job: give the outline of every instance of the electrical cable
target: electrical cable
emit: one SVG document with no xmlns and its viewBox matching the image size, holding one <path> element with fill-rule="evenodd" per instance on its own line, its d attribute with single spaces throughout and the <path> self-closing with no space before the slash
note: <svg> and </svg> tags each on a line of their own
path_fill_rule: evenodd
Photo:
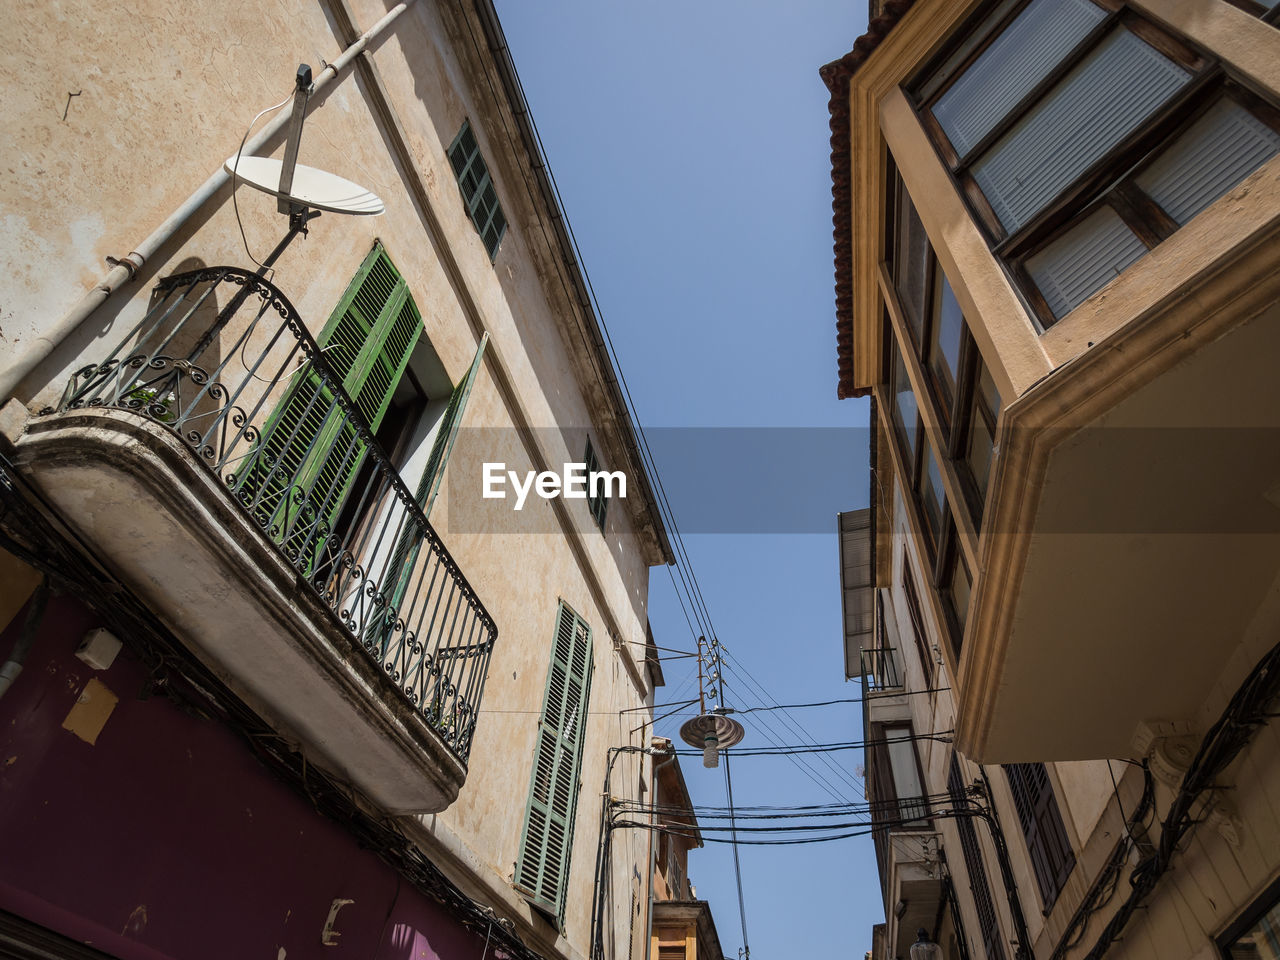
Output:
<svg viewBox="0 0 1280 960">
<path fill-rule="evenodd" d="M 238 169 L 244 147 L 254 126 L 263 116 L 282 108 L 293 100 L 295 94 L 291 91 L 289 95 L 279 103 L 273 106 L 265 108 L 254 117 L 247 128 L 237 151 L 232 170 L 232 193 L 233 207 L 245 251 L 251 261 L 260 268 L 265 266 L 250 251 L 238 206 L 237 193 L 239 180 Z M 269 273 L 274 274 L 274 269 L 269 269 Z"/>
</svg>

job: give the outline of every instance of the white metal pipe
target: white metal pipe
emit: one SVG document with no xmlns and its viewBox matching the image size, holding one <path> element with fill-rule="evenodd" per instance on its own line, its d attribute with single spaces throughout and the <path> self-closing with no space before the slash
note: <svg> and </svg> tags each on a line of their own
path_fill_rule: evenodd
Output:
<svg viewBox="0 0 1280 960">
<path fill-rule="evenodd" d="M 114 263 L 112 270 L 58 321 L 35 336 L 26 350 L 10 365 L 0 372 L 0 405 L 11 398 L 21 382 L 63 342 L 75 332 L 110 295 L 134 277 L 144 265 L 228 180 L 230 176 L 220 164 L 218 169 L 147 237 L 123 259 Z M 327 86 L 416 0 L 402 0 L 351 44 L 314 79 L 313 97 Z M 289 123 L 292 113 L 292 107 L 278 114 L 244 145 L 244 156 L 253 155 Z"/>
</svg>

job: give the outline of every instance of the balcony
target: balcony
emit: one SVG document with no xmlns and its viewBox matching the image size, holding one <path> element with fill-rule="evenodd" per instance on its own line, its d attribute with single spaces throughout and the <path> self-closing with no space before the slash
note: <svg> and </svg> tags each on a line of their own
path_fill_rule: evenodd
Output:
<svg viewBox="0 0 1280 960">
<path fill-rule="evenodd" d="M 886 869 L 884 874 L 886 909 L 885 945 L 889 948 L 888 957 L 908 957 L 918 929 L 934 930 L 946 895 L 945 869 L 939 853 L 940 835 L 933 832 L 889 832 L 885 846 Z"/>
<path fill-rule="evenodd" d="M 17 445 L 16 463 L 67 521 L 205 664 L 282 735 L 389 813 L 435 812 L 449 806 L 463 784 L 496 626 L 321 350 L 286 297 L 266 280 L 236 268 L 219 267 L 171 276 L 158 284 L 145 315 L 108 356 L 77 371 L 58 405 L 32 420 Z"/>
<path fill-rule="evenodd" d="M 1273 367 L 1280 345 L 1280 307 L 1275 306 L 1275 246 L 1257 248 L 1267 267 L 1260 275 L 1229 268 L 1194 295 L 1170 296 L 1171 311 L 1134 325 L 1117 348 L 1075 361 L 1011 405 L 1002 417 L 1001 451 L 984 521 L 980 578 L 975 586 L 959 673 L 957 745 L 970 758 L 990 763 L 1127 757 L 1143 751 L 1142 730 L 1177 721 L 1200 729 L 1280 634 L 1280 386 Z M 1228 306 L 1209 311 L 1215 297 L 1228 298 Z"/>
</svg>

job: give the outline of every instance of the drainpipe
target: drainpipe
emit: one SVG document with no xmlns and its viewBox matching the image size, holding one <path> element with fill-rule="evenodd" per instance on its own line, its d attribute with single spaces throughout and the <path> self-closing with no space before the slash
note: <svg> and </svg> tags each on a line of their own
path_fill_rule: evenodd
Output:
<svg viewBox="0 0 1280 960">
<path fill-rule="evenodd" d="M 217 170 L 179 207 L 166 220 L 123 259 L 107 258 L 113 269 L 54 325 L 36 336 L 24 353 L 0 373 L 0 404 L 7 402 L 24 379 L 63 342 L 77 331 L 99 306 L 113 293 L 136 276 L 138 272 L 231 177 L 220 165 Z M 398 18 L 416 0 L 403 0 L 347 47 L 333 63 L 328 64 L 315 78 L 312 96 L 320 92 L 336 79 L 342 71 Z M 287 126 L 293 113 L 291 107 L 280 113 L 244 145 L 244 156 L 254 155 L 273 137 Z"/>
<path fill-rule="evenodd" d="M 644 960 L 651 960 L 654 905 L 654 875 L 656 871 L 656 852 L 653 838 L 656 832 L 652 829 L 657 815 L 651 810 L 650 815 L 648 884 L 647 929 L 644 953 Z M 658 771 L 675 762 L 676 756 L 672 747 L 668 758 L 660 763 L 653 763 L 651 770 L 651 806 L 656 806 Z"/>
<path fill-rule="evenodd" d="M 22 629 L 8 658 L 0 667 L 0 698 L 4 695 L 21 672 L 25 658 L 34 642 L 35 636 L 43 617 L 49 594 L 49 583 L 47 575 L 41 580 L 30 601 Z"/>
</svg>

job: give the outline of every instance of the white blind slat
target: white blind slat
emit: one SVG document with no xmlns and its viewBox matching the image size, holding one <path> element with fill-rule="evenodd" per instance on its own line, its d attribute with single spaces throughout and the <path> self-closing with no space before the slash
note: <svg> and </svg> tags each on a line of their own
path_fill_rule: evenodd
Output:
<svg viewBox="0 0 1280 960">
<path fill-rule="evenodd" d="M 1050 203 L 1056 195 L 1152 114 L 1190 79 L 1189 73 L 1128 31 L 1118 28 L 1055 86 L 1035 108 L 996 143 L 973 168 L 973 175 L 1007 231 L 1014 232 Z"/>
<path fill-rule="evenodd" d="M 1146 247 L 1110 207 L 1103 207 L 1069 230 L 1026 262 L 1027 269 L 1057 319 L 1064 316 L 1146 252 Z"/>
<path fill-rule="evenodd" d="M 1217 103 L 1169 147 L 1136 181 L 1179 225 L 1185 224 L 1202 210 L 1237 184 L 1280 150 L 1280 135 L 1238 104 L 1228 99 Z"/>
<path fill-rule="evenodd" d="M 1106 16 L 1105 11 L 1089 0 L 1033 0 L 952 85 L 933 107 L 933 113 L 958 153 L 962 156 L 975 145 L 1039 82 L 1043 79 L 1092 28 Z"/>
</svg>

